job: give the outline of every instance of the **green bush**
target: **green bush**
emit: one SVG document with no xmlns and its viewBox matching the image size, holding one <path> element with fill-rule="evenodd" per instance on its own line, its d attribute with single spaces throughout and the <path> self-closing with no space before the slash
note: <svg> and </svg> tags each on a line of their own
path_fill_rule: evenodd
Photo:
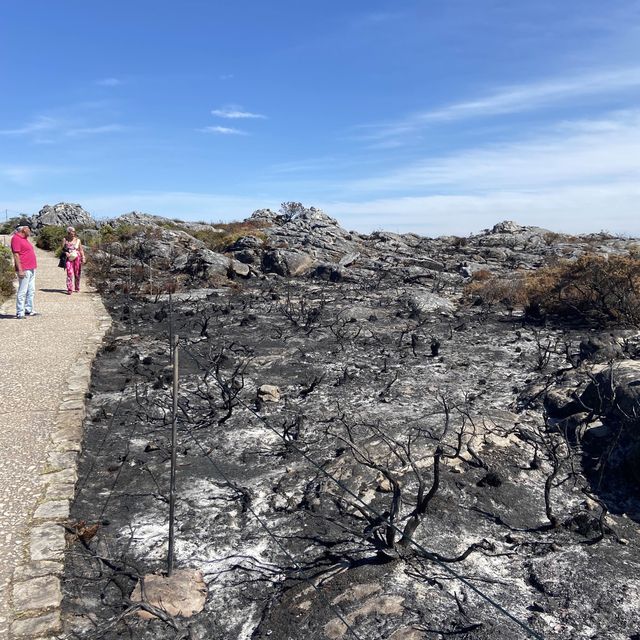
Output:
<svg viewBox="0 0 640 640">
<path fill-rule="evenodd" d="M 42 249 L 50 251 L 56 251 L 61 246 L 62 241 L 66 234 L 66 228 L 62 226 L 46 226 L 37 234 L 36 246 Z"/>
<path fill-rule="evenodd" d="M 4 246 L 0 246 L 0 303 L 12 295 L 14 291 L 14 286 L 15 274 L 13 264 L 13 259 L 12 254 L 9 248 Z"/>
<path fill-rule="evenodd" d="M 5 234 L 7 235 L 12 233 L 17 225 L 24 220 L 20 217 L 12 217 L 0 224 L 0 234 Z"/>
</svg>

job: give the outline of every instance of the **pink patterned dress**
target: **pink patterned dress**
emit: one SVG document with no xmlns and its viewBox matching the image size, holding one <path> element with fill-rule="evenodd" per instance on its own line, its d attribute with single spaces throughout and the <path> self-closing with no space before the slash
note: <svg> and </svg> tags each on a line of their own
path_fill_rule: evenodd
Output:
<svg viewBox="0 0 640 640">
<path fill-rule="evenodd" d="M 83 254 L 79 247 L 81 243 L 77 237 L 72 240 L 64 240 L 64 249 L 67 253 L 66 272 L 66 277 L 67 293 L 70 294 L 75 290 L 77 293 L 80 289 L 80 282 L 82 266 L 82 256 Z M 76 256 L 74 260 L 69 259 L 69 255 L 74 255 L 70 252 L 75 252 Z"/>
</svg>

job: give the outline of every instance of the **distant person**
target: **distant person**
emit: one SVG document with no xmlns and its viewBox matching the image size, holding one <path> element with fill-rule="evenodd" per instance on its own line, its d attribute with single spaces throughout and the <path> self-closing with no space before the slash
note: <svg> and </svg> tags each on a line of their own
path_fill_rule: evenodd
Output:
<svg viewBox="0 0 640 640">
<path fill-rule="evenodd" d="M 16 301 L 16 319 L 23 319 L 27 316 L 37 315 L 34 308 L 35 284 L 37 262 L 34 248 L 29 239 L 31 232 L 30 227 L 26 224 L 17 226 L 11 240 L 11 250 L 13 255 L 16 274 L 19 280 Z"/>
<path fill-rule="evenodd" d="M 71 295 L 73 291 L 79 292 L 82 266 L 86 261 L 84 250 L 80 238 L 78 238 L 74 227 L 69 226 L 65 237 L 62 242 L 62 251 L 66 258 L 66 275 L 67 295 Z"/>
</svg>

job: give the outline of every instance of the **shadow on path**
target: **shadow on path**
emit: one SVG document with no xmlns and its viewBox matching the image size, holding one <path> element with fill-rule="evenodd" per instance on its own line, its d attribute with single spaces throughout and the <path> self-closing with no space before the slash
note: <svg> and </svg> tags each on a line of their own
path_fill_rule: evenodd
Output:
<svg viewBox="0 0 640 640">
<path fill-rule="evenodd" d="M 62 289 L 55 289 L 43 288 L 39 290 L 46 293 L 53 293 L 66 294 L 66 289 L 60 288 Z"/>
</svg>

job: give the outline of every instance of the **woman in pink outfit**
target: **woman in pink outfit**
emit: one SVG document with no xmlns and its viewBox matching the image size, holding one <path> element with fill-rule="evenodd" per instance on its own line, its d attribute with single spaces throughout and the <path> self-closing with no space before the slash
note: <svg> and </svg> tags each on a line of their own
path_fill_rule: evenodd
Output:
<svg viewBox="0 0 640 640">
<path fill-rule="evenodd" d="M 79 292 L 82 265 L 86 263 L 86 259 L 80 238 L 78 238 L 74 227 L 67 227 L 67 234 L 63 240 L 62 247 L 62 251 L 66 256 L 66 274 L 67 294 L 71 295 L 74 289 Z"/>
</svg>

